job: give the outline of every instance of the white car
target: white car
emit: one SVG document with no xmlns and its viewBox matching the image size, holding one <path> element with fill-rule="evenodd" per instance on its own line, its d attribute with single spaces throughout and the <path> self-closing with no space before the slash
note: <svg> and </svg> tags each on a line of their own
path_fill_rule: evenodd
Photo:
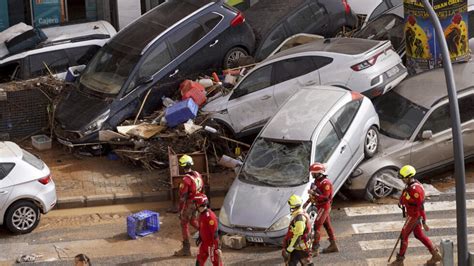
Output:
<svg viewBox="0 0 474 266">
<path fill-rule="evenodd" d="M 20 234 L 28 233 L 35 229 L 39 222 L 41 213 L 45 214 L 51 210 L 55 205 L 57 200 L 56 193 L 56 189 L 49 169 L 43 161 L 25 150 L 21 149 L 16 143 L 5 141 L 7 142 L 0 142 L 0 225 L 6 225 L 7 229 L 13 233 Z"/>
<path fill-rule="evenodd" d="M 14 54 L 9 54 L 0 58 L 0 83 L 15 80 L 25 80 L 49 74 L 50 70 L 58 79 L 64 79 L 68 68 L 73 66 L 82 65 L 86 65 L 101 47 L 112 37 L 117 33 L 111 24 L 106 21 L 98 21 L 92 22 L 47 28 L 42 29 L 48 39 L 33 49 Z"/>
<path fill-rule="evenodd" d="M 336 38 L 332 39 L 320 39 L 282 51 L 266 59 L 249 72 L 235 87 L 232 92 L 222 97 L 214 99 L 204 106 L 202 110 L 209 113 L 211 118 L 225 127 L 238 137 L 257 133 L 282 104 L 302 86 L 311 85 L 331 85 L 359 92 L 370 98 L 383 94 L 390 90 L 403 80 L 407 75 L 407 71 L 397 53 L 393 50 L 389 41 L 377 41 L 352 38 Z"/>
</svg>

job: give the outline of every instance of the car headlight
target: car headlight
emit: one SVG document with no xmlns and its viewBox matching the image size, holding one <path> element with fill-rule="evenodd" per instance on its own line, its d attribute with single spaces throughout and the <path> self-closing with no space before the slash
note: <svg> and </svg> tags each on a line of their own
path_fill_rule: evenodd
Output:
<svg viewBox="0 0 474 266">
<path fill-rule="evenodd" d="M 228 216 L 224 207 L 223 206 L 220 210 L 219 217 L 219 222 L 223 225 L 227 227 L 232 227 L 228 218 Z"/>
<path fill-rule="evenodd" d="M 286 216 L 281 217 L 278 221 L 273 224 L 267 231 L 279 231 L 288 228 L 289 225 L 291 221 L 291 217 L 290 215 L 286 215 Z"/>
<path fill-rule="evenodd" d="M 107 110 L 107 111 L 99 116 L 85 128 L 84 133 L 84 135 L 88 135 L 94 132 L 99 130 L 102 126 L 105 121 L 109 118 L 110 110 Z"/>
</svg>

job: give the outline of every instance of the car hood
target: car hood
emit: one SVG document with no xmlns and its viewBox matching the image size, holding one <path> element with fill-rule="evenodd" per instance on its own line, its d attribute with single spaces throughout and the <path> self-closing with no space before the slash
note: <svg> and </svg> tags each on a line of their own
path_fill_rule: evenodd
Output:
<svg viewBox="0 0 474 266">
<path fill-rule="evenodd" d="M 218 112 L 226 109 L 227 108 L 227 104 L 229 100 L 231 93 L 226 94 L 228 95 L 224 95 L 215 99 L 214 99 L 206 104 L 201 110 L 205 112 Z"/>
<path fill-rule="evenodd" d="M 279 219 L 284 216 L 289 214 L 289 207 L 287 203 L 289 197 L 293 194 L 302 196 L 306 189 L 307 183 L 297 187 L 280 188 L 278 187 L 268 187 L 245 183 L 236 178 L 225 199 L 224 204 L 230 223 L 235 226 L 244 227 L 261 228 L 266 229 L 270 227 Z"/>
<path fill-rule="evenodd" d="M 103 98 L 101 98 L 81 92 L 74 88 L 67 91 L 59 101 L 54 111 L 56 120 L 60 125 L 62 129 L 73 131 L 83 130 L 85 126 L 86 126 L 92 122 L 99 116 L 104 113 L 109 109 L 109 101 Z"/>
<path fill-rule="evenodd" d="M 381 133 L 379 135 L 379 142 L 380 144 L 378 153 L 377 157 L 381 157 L 389 155 L 405 147 L 407 140 L 403 140 L 392 138 L 388 136 Z"/>
</svg>

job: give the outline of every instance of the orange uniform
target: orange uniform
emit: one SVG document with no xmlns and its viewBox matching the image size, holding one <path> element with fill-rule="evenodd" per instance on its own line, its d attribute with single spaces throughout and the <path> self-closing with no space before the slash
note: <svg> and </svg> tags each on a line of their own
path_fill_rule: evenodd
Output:
<svg viewBox="0 0 474 266">
<path fill-rule="evenodd" d="M 194 171 L 189 171 L 183 178 L 182 182 L 179 186 L 179 209 L 183 240 L 189 240 L 189 223 L 196 229 L 200 228 L 199 227 L 196 217 L 196 208 L 192 201 L 198 193 L 202 193 L 203 189 L 203 180 L 201 176 L 198 172 Z"/>
<path fill-rule="evenodd" d="M 204 266 L 209 256 L 213 266 L 221 266 L 222 264 L 219 254 L 218 247 L 219 243 L 218 230 L 218 221 L 216 215 L 211 209 L 207 209 L 201 213 L 199 217 L 199 235 L 201 242 L 199 246 L 199 252 L 197 256 L 197 265 Z"/>
<path fill-rule="evenodd" d="M 320 232 L 321 226 L 325 226 L 324 227 L 328 235 L 329 240 L 335 241 L 335 237 L 333 228 L 331 224 L 330 217 L 331 206 L 333 197 L 333 187 L 331 181 L 325 176 L 322 178 L 316 179 L 314 183 L 312 184 L 309 192 L 310 196 L 311 203 L 318 209 L 316 219 L 314 223 L 314 233 L 315 231 L 313 246 L 318 248 L 320 239 Z"/>
</svg>

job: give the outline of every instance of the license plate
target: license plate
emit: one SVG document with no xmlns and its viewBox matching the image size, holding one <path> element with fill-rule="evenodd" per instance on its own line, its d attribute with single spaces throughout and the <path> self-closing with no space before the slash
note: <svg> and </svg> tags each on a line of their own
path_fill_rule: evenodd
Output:
<svg viewBox="0 0 474 266">
<path fill-rule="evenodd" d="M 263 243 L 264 241 L 262 237 L 247 236 L 246 239 L 249 242 L 259 243 Z"/>
<path fill-rule="evenodd" d="M 389 77 L 389 78 L 393 76 L 399 72 L 399 70 L 398 66 L 396 66 L 390 69 L 390 70 L 386 72 L 388 77 Z"/>
</svg>

